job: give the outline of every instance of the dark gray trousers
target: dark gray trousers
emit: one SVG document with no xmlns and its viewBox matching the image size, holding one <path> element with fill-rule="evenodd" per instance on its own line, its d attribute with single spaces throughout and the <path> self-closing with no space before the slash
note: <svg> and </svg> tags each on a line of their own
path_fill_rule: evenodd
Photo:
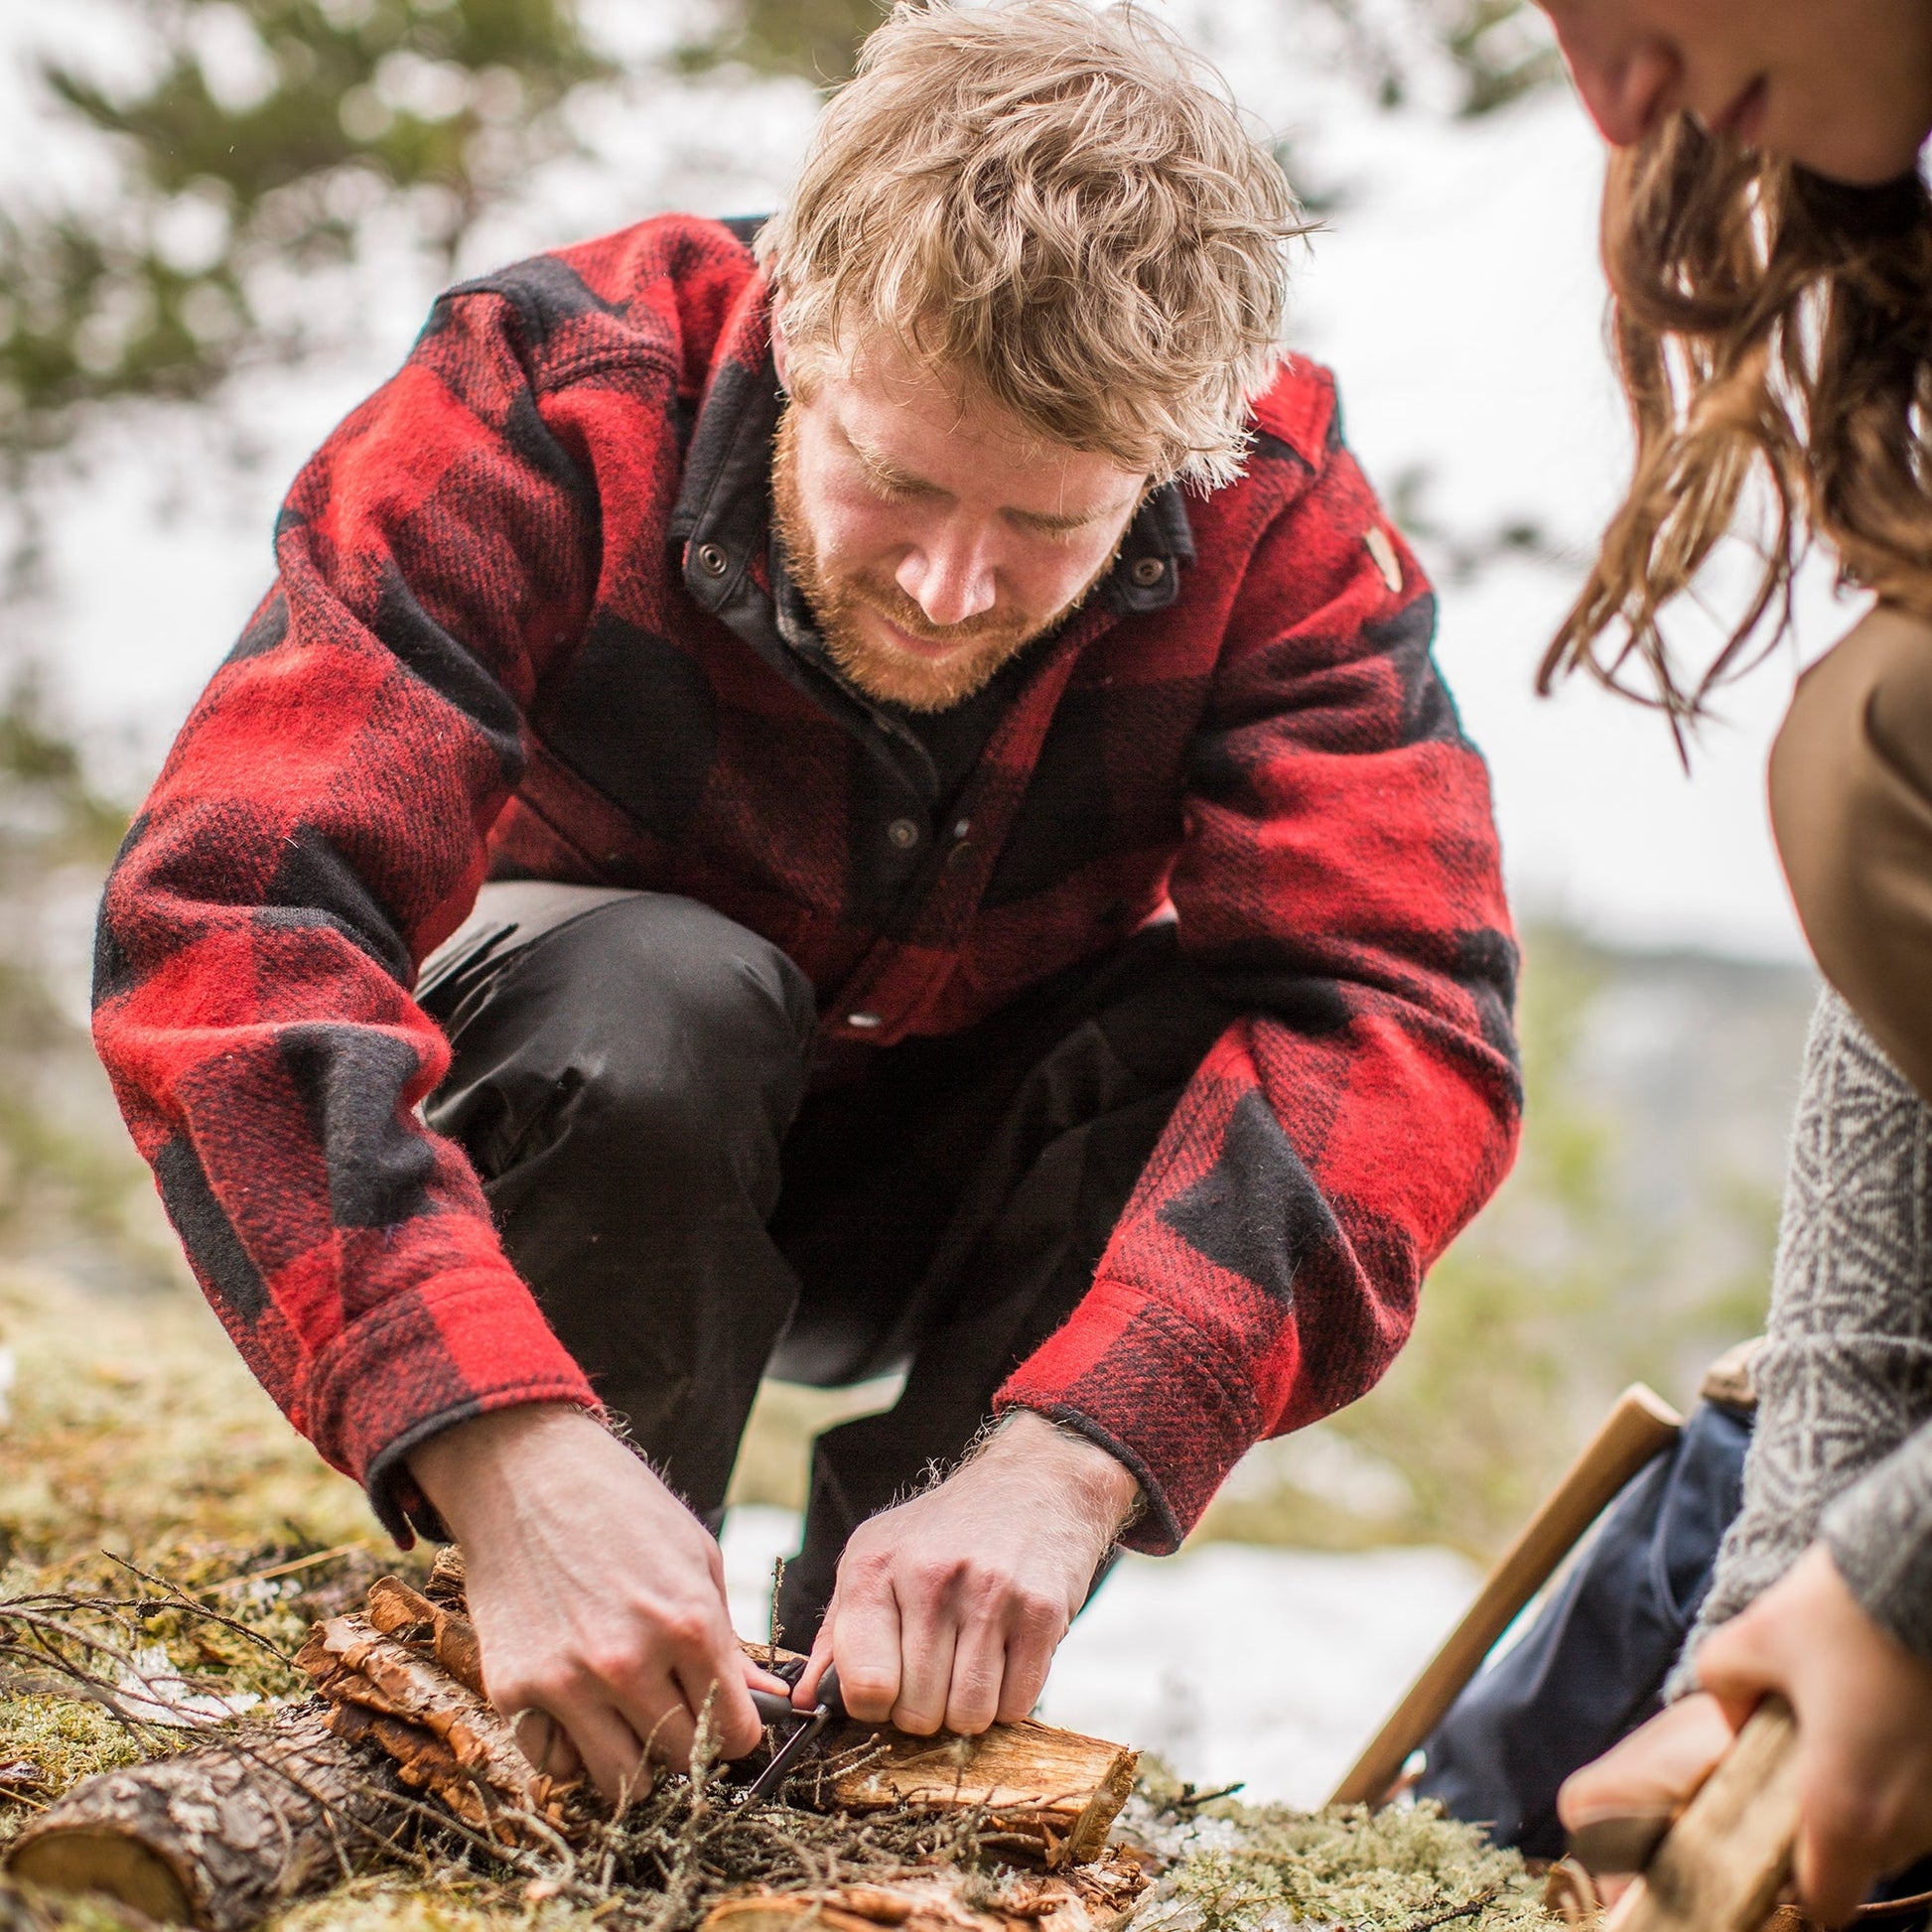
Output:
<svg viewBox="0 0 1932 1932">
<path fill-rule="evenodd" d="M 424 965 L 418 996 L 453 1041 L 454 1067 L 425 1109 L 430 1126 L 462 1143 L 482 1174 L 508 1254 L 605 1401 L 691 1506 L 715 1526 L 759 1377 L 838 1387 L 902 1368 L 907 1382 L 895 1409 L 831 1429 L 817 1440 L 804 1551 L 788 1568 L 778 1612 L 789 1644 L 808 1644 L 822 1616 L 846 1537 L 933 1464 L 953 1461 L 982 1426 L 999 1383 L 1071 1312 L 1184 1084 L 1233 1013 L 1179 954 L 1172 926 L 1148 929 L 1101 959 L 1064 972 L 965 1034 L 873 1050 L 815 1079 L 813 989 L 784 953 L 712 909 L 675 896 L 506 882 L 484 887 L 472 919 Z"/>
</svg>

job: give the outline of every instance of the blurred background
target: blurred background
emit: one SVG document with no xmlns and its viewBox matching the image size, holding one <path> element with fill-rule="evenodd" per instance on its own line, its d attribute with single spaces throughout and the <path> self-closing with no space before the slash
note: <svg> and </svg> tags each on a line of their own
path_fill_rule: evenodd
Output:
<svg viewBox="0 0 1932 1932">
<path fill-rule="evenodd" d="M 1788 1113 L 1813 981 L 1778 880 L 1761 803 L 1762 759 L 1797 666 L 1852 621 L 1822 570 L 1804 581 L 1799 636 L 1723 697 L 1684 766 L 1661 719 L 1582 684 L 1539 702 L 1531 680 L 1621 481 L 1627 442 L 1605 355 L 1594 235 L 1602 157 L 1534 10 L 1513 0 L 1150 0 L 1226 74 L 1322 227 L 1297 269 L 1293 345 L 1338 370 L 1351 442 L 1440 584 L 1442 663 L 1491 766 L 1524 944 L 1528 1137 L 1512 1180 L 1433 1276 L 1416 1340 L 1378 1393 L 1331 1423 L 1249 1456 L 1180 1561 L 1124 1567 L 1070 1641 L 1047 1711 L 1163 1749 L 1184 1774 L 1315 1797 L 1620 1387 L 1639 1375 L 1686 1404 L 1708 1359 L 1762 1321 Z M 0 1555 L 37 1573 L 103 1546 L 150 1556 L 222 1543 L 298 1551 L 379 1538 L 353 1489 L 323 1471 L 256 1393 L 194 1294 L 85 1039 L 86 951 L 102 870 L 188 707 L 267 584 L 273 511 L 302 457 L 402 356 L 437 287 L 506 260 L 665 209 L 755 213 L 780 199 L 821 99 L 878 14 L 865 0 L 65 0 L 59 10 L 0 0 Z M 730 1550 L 747 1628 L 801 1495 L 808 1432 L 851 1404 L 770 1387 L 741 1464 Z M 1682 631 L 1695 651 L 1735 602 L 1724 562 Z"/>
</svg>

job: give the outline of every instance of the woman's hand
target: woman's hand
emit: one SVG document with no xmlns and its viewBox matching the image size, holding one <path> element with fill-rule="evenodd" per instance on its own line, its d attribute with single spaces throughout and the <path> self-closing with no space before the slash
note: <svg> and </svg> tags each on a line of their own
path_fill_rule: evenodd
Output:
<svg viewBox="0 0 1932 1932">
<path fill-rule="evenodd" d="M 1932 1665 L 1910 1652 L 1865 1614 L 1845 1585 L 1826 1547 L 1816 1543 L 1780 1583 L 1705 1642 L 1697 1655 L 1700 1680 L 1739 1725 L 1762 1694 L 1776 1690 L 1790 1703 L 1798 1722 L 1800 1809 L 1795 1874 L 1806 1908 L 1825 1925 L 1841 1925 L 1863 1900 L 1873 1881 L 1932 1850 Z"/>
<path fill-rule="evenodd" d="M 1932 1668 L 1869 1619 L 1854 1599 L 1824 1545 L 1814 1545 L 1782 1581 L 1705 1641 L 1696 1660 L 1705 1692 L 1679 1702 L 1566 1782 L 1558 1804 L 1569 1829 L 1615 1811 L 1675 1811 L 1696 1791 L 1760 1698 L 1774 1691 L 1790 1703 L 1798 1724 L 1800 1822 L 1795 1863 L 1797 1885 L 1808 1911 L 1826 1926 L 1845 1923 L 1877 1879 L 1932 1850 Z"/>
</svg>

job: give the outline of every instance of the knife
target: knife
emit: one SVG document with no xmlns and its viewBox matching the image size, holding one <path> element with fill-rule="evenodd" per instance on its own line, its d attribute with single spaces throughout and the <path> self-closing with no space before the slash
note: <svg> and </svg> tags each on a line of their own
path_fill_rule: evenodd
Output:
<svg viewBox="0 0 1932 1932">
<path fill-rule="evenodd" d="M 832 1722 L 846 1718 L 835 1666 L 828 1666 L 819 1682 L 817 1706 L 802 1712 L 786 1698 L 754 1688 L 749 1692 L 760 1718 L 767 1727 L 792 1726 L 767 1763 L 745 1791 L 746 1803 L 775 1795 L 792 1764 Z"/>
</svg>

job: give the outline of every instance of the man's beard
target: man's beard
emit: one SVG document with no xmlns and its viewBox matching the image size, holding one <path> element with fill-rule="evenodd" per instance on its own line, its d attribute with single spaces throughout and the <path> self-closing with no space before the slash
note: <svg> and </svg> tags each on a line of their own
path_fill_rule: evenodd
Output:
<svg viewBox="0 0 1932 1932">
<path fill-rule="evenodd" d="M 1080 604 L 1111 568 L 1119 546 L 1072 599 L 1042 621 L 1031 622 L 1021 614 L 990 611 L 951 626 L 935 626 L 897 584 L 835 574 L 821 567 L 799 484 L 794 421 L 788 406 L 775 427 L 772 469 L 773 515 L 791 577 L 813 615 L 829 657 L 843 674 L 867 696 L 920 713 L 942 712 L 978 693 L 1027 645 L 1053 628 Z M 913 637 L 956 647 L 942 660 L 929 660 L 867 637 L 858 619 L 865 608 Z"/>
</svg>

